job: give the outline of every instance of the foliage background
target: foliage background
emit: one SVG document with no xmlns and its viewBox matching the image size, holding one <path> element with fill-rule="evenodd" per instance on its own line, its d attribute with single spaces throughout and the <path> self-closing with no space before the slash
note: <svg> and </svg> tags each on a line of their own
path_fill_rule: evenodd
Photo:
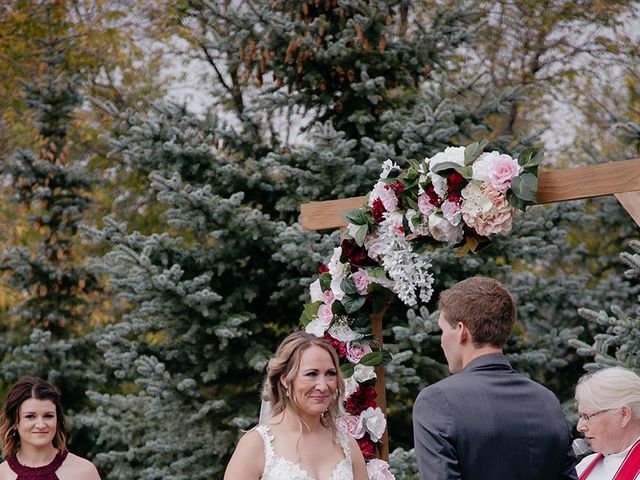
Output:
<svg viewBox="0 0 640 480">
<path fill-rule="evenodd" d="M 20 180 L 36 165 L 75 170 L 87 183 L 84 191 L 65 186 L 88 201 L 76 214 L 78 228 L 41 231 L 36 220 L 61 211 L 55 199 L 44 207 L 38 194 L 48 189 L 47 178 L 32 178 L 29 195 L 17 203 L 2 202 L 3 284 L 0 296 L 2 327 L 0 386 L 5 392 L 20 375 L 37 373 L 61 385 L 73 423 L 72 450 L 92 459 L 108 479 L 219 479 L 241 431 L 256 423 L 259 388 L 266 362 L 280 339 L 295 328 L 310 283 L 338 240 L 338 232 L 303 232 L 298 223 L 299 203 L 367 194 L 384 160 L 421 159 L 447 147 L 487 137 L 491 148 L 516 153 L 525 146 L 545 143 L 548 168 L 639 157 L 640 143 L 637 46 L 638 2 L 491 1 L 483 2 L 413 1 L 182 1 L 150 4 L 125 1 L 13 1 L 0 6 L 0 142 L 3 154 L 3 196 L 16 199 Z M 452 249 L 433 251 L 436 292 L 469 275 L 484 274 L 504 282 L 519 301 L 519 320 L 507 350 L 515 367 L 551 388 L 566 405 L 568 422 L 576 422 L 571 392 L 586 363 L 621 363 L 637 369 L 637 280 L 626 276 L 618 255 L 639 230 L 613 198 L 531 207 L 510 234 L 476 256 L 457 257 Z M 410 409 L 420 388 L 446 375 L 432 304 L 409 310 L 395 302 L 385 316 L 385 342 L 396 356 L 387 369 L 390 439 L 397 478 L 414 478 Z M 34 266 L 50 236 L 66 241 L 72 254 L 56 261 L 56 272 L 85 270 L 97 283 L 82 296 L 83 311 L 54 328 L 28 315 L 27 305 L 60 305 L 60 295 L 25 276 L 24 263 Z M 30 88 L 54 84 L 60 78 L 75 80 L 66 91 L 83 96 L 66 118 L 58 104 L 28 101 Z M 60 112 L 65 158 L 39 154 L 50 141 L 37 116 L 44 111 Z M 193 87 L 191 101 L 176 100 L 176 85 Z M 622 257 L 633 271 L 638 252 Z M 35 163 L 15 163 L 27 151 Z"/>
</svg>

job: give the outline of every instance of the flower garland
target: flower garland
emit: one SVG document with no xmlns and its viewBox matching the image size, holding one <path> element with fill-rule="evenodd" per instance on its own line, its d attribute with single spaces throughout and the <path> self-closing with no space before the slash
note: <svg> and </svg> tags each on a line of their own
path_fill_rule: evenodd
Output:
<svg viewBox="0 0 640 480">
<path fill-rule="evenodd" d="M 305 305 L 300 321 L 305 331 L 325 338 L 337 349 L 346 383 L 346 415 L 339 420 L 341 426 L 356 438 L 368 464 L 369 478 L 394 479 L 385 462 L 376 459 L 376 443 L 380 441 L 386 428 L 384 413 L 376 404 L 374 366 L 387 364 L 392 356 L 380 347 L 371 333 L 370 317 L 383 311 L 394 294 L 407 306 L 429 301 L 433 293 L 430 254 L 435 245 L 459 246 L 461 254 L 474 253 L 490 242 L 490 236 L 508 234 L 517 211 L 536 201 L 538 167 L 543 155 L 541 150 L 525 149 L 516 160 L 508 155 L 497 152 L 483 153 L 487 141 L 462 147 L 450 147 L 421 162 L 409 162 L 409 167 L 404 170 L 390 160 L 383 163 L 380 178 L 367 197 L 364 207 L 346 212 L 347 225 L 340 246 L 336 247 L 328 263 L 321 265 L 319 278 L 310 285 L 311 302 Z"/>
</svg>

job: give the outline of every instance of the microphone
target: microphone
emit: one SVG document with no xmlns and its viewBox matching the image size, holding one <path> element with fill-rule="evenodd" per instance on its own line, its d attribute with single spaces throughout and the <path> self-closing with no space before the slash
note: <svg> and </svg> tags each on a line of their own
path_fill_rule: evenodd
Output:
<svg viewBox="0 0 640 480">
<path fill-rule="evenodd" d="M 575 438 L 572 443 L 572 448 L 575 455 L 578 456 L 582 455 L 591 451 L 589 443 L 583 438 Z"/>
</svg>

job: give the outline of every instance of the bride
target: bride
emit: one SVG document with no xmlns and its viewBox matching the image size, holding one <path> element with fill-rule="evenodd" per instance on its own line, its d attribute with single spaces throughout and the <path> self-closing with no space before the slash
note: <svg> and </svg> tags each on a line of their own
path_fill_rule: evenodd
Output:
<svg viewBox="0 0 640 480">
<path fill-rule="evenodd" d="M 304 332 L 297 332 L 287 336 L 277 349 L 275 357 L 269 361 L 262 397 L 269 403 L 273 413 L 273 417 L 246 433 L 239 442 L 225 472 L 224 480 L 367 480 L 367 472 L 363 456 L 355 439 L 336 427 L 336 419 L 339 414 L 344 390 L 344 384 L 337 355 L 332 346 L 325 340 Z"/>
</svg>

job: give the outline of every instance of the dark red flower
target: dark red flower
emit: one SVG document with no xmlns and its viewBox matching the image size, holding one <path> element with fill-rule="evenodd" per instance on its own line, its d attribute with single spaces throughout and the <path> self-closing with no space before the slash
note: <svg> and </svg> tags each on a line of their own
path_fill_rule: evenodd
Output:
<svg viewBox="0 0 640 480">
<path fill-rule="evenodd" d="M 328 273 L 329 271 L 329 270 L 326 264 L 322 263 L 321 263 L 319 267 L 319 273 Z"/>
<path fill-rule="evenodd" d="M 373 266 L 375 263 L 368 255 L 366 248 L 357 244 L 355 240 L 351 239 L 345 239 L 341 244 L 342 252 L 350 264 L 356 266 Z"/>
<path fill-rule="evenodd" d="M 462 175 L 459 172 L 455 171 L 453 173 L 449 175 L 448 180 L 448 186 L 450 187 L 454 187 L 458 188 L 465 185 L 466 181 Z"/>
<path fill-rule="evenodd" d="M 376 387 L 359 385 L 354 393 L 346 400 L 346 411 L 357 416 L 359 414 L 368 407 L 375 408 L 376 406 L 376 398 L 377 394 L 375 388 Z"/>
<path fill-rule="evenodd" d="M 455 203 L 460 204 L 462 199 L 460 193 L 466 184 L 466 180 L 464 178 L 459 172 L 454 171 L 448 178 L 447 191 L 447 199 L 451 202 Z"/>
<path fill-rule="evenodd" d="M 339 358 L 342 359 L 346 358 L 346 354 L 347 350 L 345 342 L 339 341 L 341 340 L 336 339 L 329 334 L 325 333 L 324 337 L 335 349 L 338 354 Z"/>
<path fill-rule="evenodd" d="M 438 195 L 435 191 L 433 184 L 431 184 L 427 186 L 426 193 L 429 199 L 429 202 L 433 205 L 437 207 L 439 207 L 442 205 L 443 201 Z"/>
<path fill-rule="evenodd" d="M 376 457 L 376 447 L 373 441 L 366 436 L 356 440 L 364 457 L 366 460 L 372 459 Z"/>
<path fill-rule="evenodd" d="M 386 210 L 382 201 L 379 197 L 374 200 L 371 208 L 374 221 L 379 224 L 384 220 L 383 214 Z"/>
<path fill-rule="evenodd" d="M 386 184 L 385 183 L 384 188 L 388 190 L 393 189 L 396 195 L 396 197 L 399 197 L 402 192 L 405 188 L 403 183 L 399 181 L 395 182 L 397 183 L 390 184 Z"/>
</svg>

